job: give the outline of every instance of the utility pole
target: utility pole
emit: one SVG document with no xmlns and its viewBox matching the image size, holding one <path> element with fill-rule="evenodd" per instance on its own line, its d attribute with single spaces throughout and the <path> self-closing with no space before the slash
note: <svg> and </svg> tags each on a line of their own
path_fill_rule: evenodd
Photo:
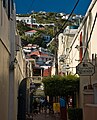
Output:
<svg viewBox="0 0 97 120">
<path fill-rule="evenodd" d="M 55 75 L 58 75 L 58 36 L 56 34 L 55 39 Z M 58 30 L 58 28 L 55 28 L 54 32 L 56 33 Z"/>
<path fill-rule="evenodd" d="M 56 36 L 55 41 L 55 75 L 58 75 L 58 38 Z"/>
</svg>

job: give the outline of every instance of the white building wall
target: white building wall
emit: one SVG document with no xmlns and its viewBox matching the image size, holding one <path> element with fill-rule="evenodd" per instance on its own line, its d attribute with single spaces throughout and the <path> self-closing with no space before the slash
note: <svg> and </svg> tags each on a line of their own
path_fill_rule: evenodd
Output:
<svg viewBox="0 0 97 120">
<path fill-rule="evenodd" d="M 92 54 L 97 54 L 97 42 L 96 38 L 97 34 L 96 35 L 97 31 L 97 18 L 95 18 L 97 11 L 97 0 L 92 0 L 91 5 L 89 7 L 84 19 L 83 20 L 78 30 L 78 31 L 73 40 L 74 42 L 72 48 L 72 50 L 70 50 L 70 55 L 72 55 L 72 53 L 74 50 L 76 45 L 78 44 L 78 47 L 76 47 L 79 51 L 82 46 L 83 49 L 83 54 L 82 58 L 83 58 L 82 60 L 87 62 L 91 61 L 89 62 L 92 62 Z M 84 101 L 83 96 L 83 92 L 84 86 L 86 86 L 90 84 L 90 76 L 80 76 L 80 107 L 83 107 L 84 102 L 83 99 Z M 97 83 L 97 69 L 95 65 L 95 67 L 95 73 L 92 77 L 91 75 L 91 80 L 92 84 L 93 84 Z M 81 47 L 80 44 L 80 35 L 82 31 L 82 45 Z M 79 59 L 80 61 L 80 56 L 79 58 L 80 53 L 77 53 L 76 57 L 73 59 Z M 88 43 L 88 47 L 87 50 L 88 54 L 86 53 L 84 57 L 84 53 L 86 49 Z M 77 63 L 74 63 L 75 66 L 77 66 Z M 94 24 L 94 19 L 96 20 L 95 23 L 96 24 Z M 93 29 L 92 31 L 92 26 L 93 27 Z M 82 61 L 77 62 L 79 63 Z M 94 25 L 94 28 L 93 26 L 93 23 Z M 92 64 L 94 64 L 95 62 Z"/>
<path fill-rule="evenodd" d="M 17 16 L 16 19 L 16 20 L 26 22 L 24 23 L 31 24 L 31 16 L 29 17 L 21 17 Z"/>
<path fill-rule="evenodd" d="M 58 51 L 58 61 L 59 73 L 63 73 L 61 74 L 65 73 L 66 74 L 70 73 L 75 74 L 75 70 L 73 69 L 76 69 L 72 67 L 75 67 L 75 62 L 74 58 L 76 54 L 74 50 L 76 49 L 72 48 L 73 52 L 72 50 L 72 53 L 69 53 L 69 52 L 71 49 L 72 42 L 75 34 L 77 31 L 77 29 L 69 29 L 69 26 L 67 26 L 67 27 L 64 31 L 62 35 L 62 32 L 59 36 L 59 40 Z M 59 58 L 62 58 L 63 62 L 59 61 L 62 60 Z"/>
<path fill-rule="evenodd" d="M 65 50 L 64 45 L 65 47 L 64 43 L 65 44 L 64 40 L 64 36 L 63 33 L 60 33 L 58 39 L 59 43 L 58 41 L 58 69 L 60 74 L 62 71 L 62 62 L 60 60 L 62 56 L 63 58 L 64 61 L 64 51 L 65 53 L 64 48 Z"/>
<path fill-rule="evenodd" d="M 27 17 L 23 16 L 25 17 L 16 16 L 16 20 L 24 22 L 27 24 L 32 25 L 30 24 L 35 24 L 36 23 L 36 19 L 31 17 L 32 16 Z"/>
<path fill-rule="evenodd" d="M 90 14 L 88 11 L 86 15 L 87 15 L 87 20 L 85 21 L 85 25 L 87 22 L 87 26 L 83 26 L 85 29 L 84 36 L 86 37 L 85 31 L 86 32 L 87 30 L 88 34 L 88 41 L 90 39 L 88 51 L 89 51 L 89 57 L 91 61 L 92 57 L 92 54 L 97 54 L 97 42 L 96 38 L 97 34 L 96 36 L 97 28 L 97 17 L 95 23 L 93 30 L 92 32 L 92 28 L 94 23 L 95 16 L 97 12 L 97 4 L 96 0 L 95 0 L 93 1 L 92 2 L 89 8 L 92 8 Z M 84 86 L 90 84 L 90 77 L 88 76 L 85 77 L 81 76 L 80 85 L 81 86 L 80 89 L 80 106 L 83 107 L 83 90 Z M 95 66 L 95 73 L 91 78 L 92 84 L 97 83 L 97 71 L 96 73 L 97 68 Z M 90 38 L 90 33 L 92 33 L 91 36 Z M 93 2 L 95 2 L 94 6 L 93 3 Z M 84 59 L 87 59 L 87 55 L 86 58 Z"/>
<path fill-rule="evenodd" d="M 76 66 L 78 65 L 79 62 L 79 50 L 78 49 L 76 49 L 76 46 L 79 45 L 79 39 L 75 41 L 75 43 L 74 40 L 75 40 L 75 38 L 72 40 L 72 44 L 71 44 L 71 50 L 70 50 L 70 53 L 68 53 L 69 59 L 70 59 L 69 67 L 70 69 L 69 69 L 69 72 L 71 72 L 72 74 L 76 74 Z M 74 42 L 74 43 L 73 42 Z"/>
<path fill-rule="evenodd" d="M 91 39 L 91 54 L 97 54 L 97 45 L 96 47 L 97 43 L 97 19 L 96 17 L 96 21 L 93 32 Z M 95 20 L 95 16 L 97 13 L 97 1 L 93 8 L 91 12 L 92 20 L 92 25 L 93 23 L 94 18 Z"/>
</svg>

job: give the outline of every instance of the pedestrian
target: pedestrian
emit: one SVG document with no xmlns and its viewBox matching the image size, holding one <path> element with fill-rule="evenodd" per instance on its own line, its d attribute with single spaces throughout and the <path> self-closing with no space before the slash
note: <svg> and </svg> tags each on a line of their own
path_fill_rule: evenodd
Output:
<svg viewBox="0 0 97 120">
<path fill-rule="evenodd" d="M 64 97 L 60 97 L 59 103 L 60 101 L 60 106 L 61 118 L 63 120 L 67 120 L 67 112 L 66 105 L 66 101 Z"/>
<path fill-rule="evenodd" d="M 33 113 L 38 114 L 37 105 L 38 107 L 38 101 L 37 103 L 36 98 L 33 103 L 34 110 Z"/>
<path fill-rule="evenodd" d="M 43 104 L 44 104 L 44 109 L 45 113 L 49 113 L 50 109 L 50 104 L 46 98 Z"/>
</svg>

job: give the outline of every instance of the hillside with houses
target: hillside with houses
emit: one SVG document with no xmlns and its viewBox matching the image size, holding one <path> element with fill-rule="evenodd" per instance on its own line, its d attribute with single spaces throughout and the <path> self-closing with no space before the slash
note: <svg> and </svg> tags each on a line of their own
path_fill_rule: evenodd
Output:
<svg viewBox="0 0 97 120">
<path fill-rule="evenodd" d="M 38 118 L 40 120 L 49 119 L 51 116 L 53 120 L 58 118 L 58 120 L 62 118 L 62 113 L 66 113 L 66 120 L 97 120 L 97 58 L 97 0 L 92 0 L 84 17 L 80 15 L 59 13 L 53 13 L 49 12 L 47 13 L 43 11 L 37 12 L 33 12 L 30 14 L 23 15 L 21 14 L 16 15 L 16 11 L 15 6 L 13 0 L 1 0 L 0 3 L 0 56 L 1 54 L 0 61 L 0 120 L 29 120 L 33 119 L 37 120 L 37 115 L 41 116 L 42 114 L 44 117 L 44 119 Z M 39 100 L 43 98 L 43 99 L 48 100 L 49 103 L 51 103 L 51 107 L 49 107 L 49 113 L 48 110 L 48 105 L 47 109 L 34 115 L 32 110 L 36 110 L 39 106 L 33 108 L 34 100 Z M 65 100 L 63 106 L 63 102 L 59 100 Z M 64 112 L 61 111 L 63 107 L 64 108 Z M 60 109 L 60 114 L 58 113 Z"/>
<path fill-rule="evenodd" d="M 35 12 L 31 13 L 33 14 L 20 15 L 16 15 L 17 24 L 17 28 L 20 35 L 24 44 L 26 43 L 27 45 L 27 43 L 36 44 L 40 46 L 41 47 L 47 48 L 46 47 L 48 46 L 46 46 L 52 39 L 58 30 L 60 30 L 60 29 L 64 23 L 68 18 L 69 14 L 67 15 L 63 13 L 50 13 L 52 12 L 47 13 L 42 11 L 38 12 L 39 13 Z M 66 26 L 70 25 L 74 24 L 72 25 L 76 25 L 78 26 L 81 22 L 83 18 L 84 17 L 80 15 L 76 15 L 74 14 L 68 21 L 66 25 Z"/>
<path fill-rule="evenodd" d="M 55 57 L 55 53 L 56 43 L 54 42 L 50 45 L 52 46 L 47 47 L 47 45 L 51 42 L 57 31 L 61 28 L 64 23 L 68 18 L 70 16 L 62 13 L 48 13 L 40 11 L 41 12 L 33 12 L 32 14 L 20 15 L 16 15 L 17 27 L 18 34 L 20 35 L 22 43 L 23 51 L 26 57 L 26 60 L 31 62 L 32 60 L 33 66 L 33 76 L 41 76 L 45 77 L 47 76 L 51 76 L 51 71 L 53 64 L 54 66 Z M 79 15 L 71 15 L 73 16 L 69 19 L 67 25 L 66 23 L 67 29 L 65 30 L 73 29 L 73 31 L 77 29 L 83 18 L 83 16 Z M 77 28 L 72 28 L 72 25 L 76 27 Z M 69 27 L 70 25 L 71 27 L 71 28 Z M 75 33 L 76 32 L 72 33 L 75 34 Z"/>
<path fill-rule="evenodd" d="M 42 11 L 39 12 L 33 12 L 32 14 L 20 15 L 22 14 L 16 15 L 17 27 L 17 31 L 21 39 L 21 43 L 23 48 L 23 51 L 25 55 L 26 61 L 28 61 L 29 64 L 31 64 L 33 71 L 32 76 L 38 76 L 43 77 L 50 76 L 54 74 L 55 74 L 53 70 L 52 74 L 51 72 L 54 66 L 56 61 L 55 58 L 56 42 L 50 42 L 54 39 L 53 38 L 58 31 L 66 21 L 67 19 L 68 21 L 66 25 L 66 30 L 65 28 L 64 32 L 66 35 L 69 29 L 71 32 L 71 33 L 69 32 L 70 37 L 72 35 L 73 35 L 72 38 L 76 32 L 77 29 L 79 25 L 83 19 L 83 16 L 79 15 L 77 15 L 73 14 L 71 18 L 68 19 L 69 15 L 69 14 L 67 15 L 63 13 L 50 13 L 52 12 L 47 13 Z M 60 58 L 60 54 L 58 53 L 59 58 Z M 59 44 L 60 46 L 60 43 Z M 51 45 L 48 45 L 49 44 Z"/>
</svg>

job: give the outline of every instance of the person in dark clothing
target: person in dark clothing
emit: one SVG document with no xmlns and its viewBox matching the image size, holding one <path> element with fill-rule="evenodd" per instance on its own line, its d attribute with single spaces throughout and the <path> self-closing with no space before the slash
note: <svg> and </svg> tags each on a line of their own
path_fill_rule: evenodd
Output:
<svg viewBox="0 0 97 120">
<path fill-rule="evenodd" d="M 38 112 L 37 108 L 38 104 L 36 100 L 34 100 L 33 105 L 34 109 L 33 113 L 36 113 L 34 114 L 38 113 Z"/>
</svg>

